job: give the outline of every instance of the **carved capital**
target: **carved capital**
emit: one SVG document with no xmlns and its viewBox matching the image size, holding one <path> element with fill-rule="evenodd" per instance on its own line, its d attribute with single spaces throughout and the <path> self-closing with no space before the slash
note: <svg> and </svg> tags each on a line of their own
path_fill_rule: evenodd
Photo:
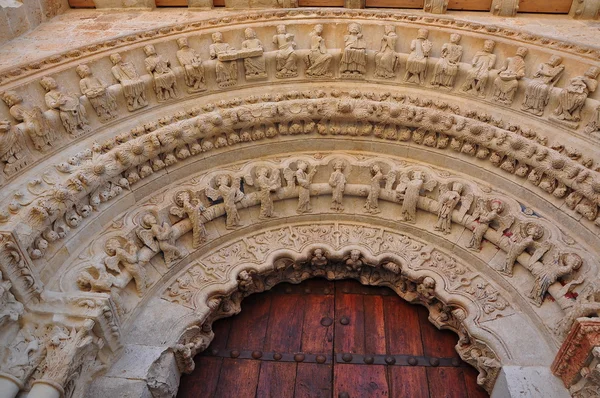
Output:
<svg viewBox="0 0 600 398">
<path fill-rule="evenodd" d="M 600 345 L 600 318 L 578 318 L 572 327 L 570 332 L 561 347 L 556 357 L 552 366 L 552 372 L 562 379 L 565 386 L 570 387 L 579 381 L 582 369 L 588 365 L 592 358 L 592 352 L 593 348 Z"/>
<path fill-rule="evenodd" d="M 0 232 L 0 272 L 2 272 L 3 278 L 12 284 L 12 292 L 19 302 L 26 303 L 31 301 L 38 302 L 40 293 L 43 289 L 43 284 L 39 281 L 38 276 L 34 274 L 31 260 L 15 238 L 11 232 Z"/>
</svg>

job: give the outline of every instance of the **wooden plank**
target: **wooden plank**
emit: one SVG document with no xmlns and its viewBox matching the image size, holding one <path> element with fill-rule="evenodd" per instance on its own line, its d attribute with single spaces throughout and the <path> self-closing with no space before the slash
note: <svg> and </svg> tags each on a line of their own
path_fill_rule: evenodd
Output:
<svg viewBox="0 0 600 398">
<path fill-rule="evenodd" d="M 365 330 L 365 352 L 368 354 L 385 354 L 387 351 L 386 347 L 385 328 L 384 310 L 383 303 L 383 297 L 379 296 L 364 296 L 363 299 L 364 304 L 365 320 L 364 328 Z"/>
<path fill-rule="evenodd" d="M 407 398 L 429 398 L 429 390 L 427 382 L 426 368 L 421 367 L 388 366 L 390 391 L 390 397 Z"/>
<path fill-rule="evenodd" d="M 332 397 L 332 365 L 320 364 L 299 363 L 297 366 L 296 381 L 294 392 L 294 398 L 328 398 Z"/>
<path fill-rule="evenodd" d="M 276 300 L 276 304 L 272 305 L 269 318 L 267 336 L 264 347 L 264 351 L 271 352 L 299 352 L 301 348 L 302 334 L 302 328 L 304 313 L 304 295 L 279 295 Z"/>
<path fill-rule="evenodd" d="M 428 312 L 426 308 L 420 306 L 416 309 L 419 315 L 419 322 L 421 331 L 422 341 L 424 349 L 424 355 L 434 357 L 443 357 L 448 358 L 453 357 L 460 358 L 454 347 L 458 340 L 458 336 L 454 333 L 448 330 L 439 330 L 432 324 L 428 321 Z"/>
<path fill-rule="evenodd" d="M 390 396 L 386 376 L 386 367 L 383 365 L 353 365 L 336 363 L 334 367 L 334 397 L 338 397 L 343 393 L 348 393 L 350 397 L 366 397 L 373 398 Z"/>
<path fill-rule="evenodd" d="M 437 368 L 431 367 L 427 369 L 427 376 L 429 388 L 430 398 L 465 398 L 465 385 L 462 373 L 463 372 L 462 368 L 457 368 L 443 367 Z"/>
<path fill-rule="evenodd" d="M 155 3 L 157 7 L 186 7 L 189 5 L 188 4 L 187 0 L 155 0 Z"/>
<path fill-rule="evenodd" d="M 268 294 L 260 294 L 256 295 L 251 295 L 242 301 L 242 311 L 237 315 L 232 318 L 232 326 L 227 344 L 227 349 L 248 350 L 262 350 L 265 342 L 266 335 L 271 306 L 272 295 Z"/>
<path fill-rule="evenodd" d="M 258 385 L 256 392 L 256 397 L 273 398 L 293 398 L 296 374 L 296 363 L 261 362 L 260 373 Z"/>
<path fill-rule="evenodd" d="M 222 363 L 222 358 L 198 356 L 195 358 L 196 362 L 196 367 L 193 373 L 189 375 L 182 375 L 177 397 L 182 398 L 212 397 L 216 390 L 219 380 Z"/>
<path fill-rule="evenodd" d="M 366 7 L 385 8 L 423 8 L 424 4 L 424 0 L 366 0 Z"/>
<path fill-rule="evenodd" d="M 334 352 L 346 353 L 348 352 L 352 353 L 365 354 L 364 313 L 363 296 L 356 294 L 345 294 L 336 283 L 335 312 L 335 335 Z M 345 317 L 350 321 L 346 326 L 339 322 Z"/>
<path fill-rule="evenodd" d="M 75 8 L 95 8 L 95 4 L 93 0 L 69 0 L 69 3 L 70 7 Z"/>
<path fill-rule="evenodd" d="M 299 7 L 343 7 L 344 5 L 344 0 L 299 0 L 298 3 Z"/>
<path fill-rule="evenodd" d="M 572 0 L 547 0 L 543 1 L 537 0 L 520 0 L 518 13 L 549 13 L 568 14 L 572 4 Z"/>
<path fill-rule="evenodd" d="M 238 359 L 224 358 L 221 368 L 217 389 L 213 398 L 251 397 L 255 396 L 258 380 L 260 365 L 260 361 Z"/>
<path fill-rule="evenodd" d="M 448 6 L 448 10 L 459 10 L 480 11 L 489 11 L 491 8 L 492 0 L 449 0 Z"/>
<path fill-rule="evenodd" d="M 419 356 L 423 355 L 423 349 L 418 314 L 412 306 L 397 296 L 384 297 L 385 327 L 388 353 L 393 355 L 402 354 Z"/>
<path fill-rule="evenodd" d="M 334 295 L 310 295 L 305 297 L 305 313 L 303 325 L 301 351 L 308 353 L 324 353 L 332 352 L 333 346 L 334 323 L 328 326 L 321 325 L 322 318 L 328 318 L 334 320 Z"/>
<path fill-rule="evenodd" d="M 478 372 L 475 368 L 470 366 L 462 368 L 463 373 L 467 395 L 468 395 L 468 398 L 489 398 L 489 394 L 482 387 L 477 384 L 477 380 Z"/>
</svg>

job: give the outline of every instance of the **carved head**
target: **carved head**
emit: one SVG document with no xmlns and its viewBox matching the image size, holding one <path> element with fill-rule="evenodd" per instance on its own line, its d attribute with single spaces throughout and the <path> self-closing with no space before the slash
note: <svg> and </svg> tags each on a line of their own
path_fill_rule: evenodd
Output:
<svg viewBox="0 0 600 398">
<path fill-rule="evenodd" d="M 495 199 L 490 202 L 490 207 L 492 211 L 496 211 L 498 213 L 502 212 L 504 208 L 504 205 L 502 201 Z"/>
<path fill-rule="evenodd" d="M 435 280 L 433 278 L 429 277 L 425 277 L 422 282 L 422 284 L 425 288 L 430 289 L 434 289 L 436 284 Z"/>
<path fill-rule="evenodd" d="M 490 40 L 486 40 L 484 43 L 484 51 L 490 53 L 492 52 L 495 46 L 495 41 Z"/>
<path fill-rule="evenodd" d="M 49 77 L 45 77 L 40 80 L 41 87 L 42 86 L 46 91 L 50 91 L 57 88 L 57 84 L 55 80 L 53 78 Z"/>
<path fill-rule="evenodd" d="M 420 39 L 427 39 L 429 32 L 427 29 L 419 29 L 418 32 L 417 38 Z"/>
<path fill-rule="evenodd" d="M 557 55 L 552 55 L 548 62 L 548 64 L 554 67 L 555 67 L 561 64 L 562 62 L 562 57 L 561 57 Z"/>
<path fill-rule="evenodd" d="M 116 238 L 111 238 L 106 241 L 105 246 L 105 251 L 109 256 L 113 256 L 116 254 L 116 250 L 120 248 L 121 248 L 121 244 L 119 240 Z"/>
<path fill-rule="evenodd" d="M 361 252 L 359 250 L 355 249 L 351 251 L 350 255 L 350 259 L 354 261 L 355 261 L 359 260 L 361 256 Z"/>
<path fill-rule="evenodd" d="M 392 33 L 395 33 L 396 29 L 394 25 L 385 25 L 384 28 L 384 32 L 387 36 L 388 35 Z"/>
<path fill-rule="evenodd" d="M 333 167 L 335 171 L 342 171 L 345 167 L 345 165 L 343 161 L 342 160 L 338 160 L 334 162 Z"/>
<path fill-rule="evenodd" d="M 527 235 L 531 237 L 535 240 L 537 240 L 541 238 L 544 234 L 544 230 L 543 229 L 540 225 L 533 223 L 528 223 L 526 226 L 525 230 L 526 234 Z"/>
<path fill-rule="evenodd" d="M 582 265 L 583 264 L 583 260 L 578 254 L 572 253 L 564 253 L 560 255 L 560 264 L 563 266 L 569 267 L 574 270 L 578 270 Z"/>
<path fill-rule="evenodd" d="M 91 282 L 94 278 L 86 271 L 82 271 L 77 280 L 77 284 L 80 289 L 87 289 L 91 287 Z"/>
<path fill-rule="evenodd" d="M 454 182 L 452 188 L 452 190 L 460 194 L 462 192 L 463 188 L 463 184 L 459 182 Z"/>
<path fill-rule="evenodd" d="M 120 54 L 118 53 L 113 53 L 115 54 L 111 54 L 109 58 L 111 58 L 110 59 L 114 66 L 122 61 L 122 58 Z"/>
<path fill-rule="evenodd" d="M 450 39 L 451 43 L 456 44 L 458 44 L 460 41 L 462 37 L 460 34 L 454 33 L 452 35 L 451 33 Z"/>
<path fill-rule="evenodd" d="M 180 49 L 182 49 L 188 47 L 189 47 L 188 41 L 186 37 L 180 37 L 182 38 L 178 38 L 177 41 L 176 41 Z"/>
<path fill-rule="evenodd" d="M 256 38 L 256 34 L 254 30 L 251 28 L 246 28 L 244 32 L 245 38 L 248 39 L 252 39 Z"/>
<path fill-rule="evenodd" d="M 424 180 L 424 177 L 422 172 L 418 170 L 417 170 L 413 172 L 412 179 L 415 180 Z"/>
<path fill-rule="evenodd" d="M 152 45 L 148 45 L 144 46 L 144 53 L 148 56 L 156 55 L 156 51 L 154 46 Z"/>
<path fill-rule="evenodd" d="M 528 49 L 525 47 L 519 47 L 516 52 L 516 55 L 522 58 L 524 58 L 526 57 L 528 53 Z"/>
<path fill-rule="evenodd" d="M 215 43 L 219 43 L 223 42 L 223 36 L 221 32 L 214 32 L 211 37 L 213 42 Z"/>
<path fill-rule="evenodd" d="M 371 168 L 371 172 L 374 176 L 375 175 L 381 171 L 381 167 L 377 164 L 373 164 Z"/>
<path fill-rule="evenodd" d="M 276 30 L 278 34 L 285 34 L 286 32 L 286 26 L 282 24 L 281 25 L 277 25 Z"/>
<path fill-rule="evenodd" d="M 2 98 L 8 107 L 11 107 L 15 105 L 23 102 L 23 98 L 18 94 L 14 91 L 10 90 L 12 91 L 6 91 L 6 92 L 2 94 Z"/>
<path fill-rule="evenodd" d="M 191 199 L 191 192 L 188 190 L 184 190 L 175 194 L 174 201 L 178 206 L 183 207 L 185 203 L 190 201 Z"/>
<path fill-rule="evenodd" d="M 142 226 L 145 228 L 150 228 L 157 223 L 156 217 L 152 214 L 150 213 L 146 213 L 142 218 Z"/>
<path fill-rule="evenodd" d="M 314 257 L 316 258 L 320 258 L 324 257 L 324 254 L 322 249 L 315 249 L 314 252 Z"/>
<path fill-rule="evenodd" d="M 297 166 L 298 170 L 305 171 L 307 170 L 308 166 L 305 162 L 301 161 L 300 160 L 297 164 Z"/>
<path fill-rule="evenodd" d="M 348 27 L 348 32 L 351 34 L 360 34 L 361 32 L 361 27 L 360 25 L 355 23 L 351 23 Z"/>
<path fill-rule="evenodd" d="M 318 24 L 314 26 L 314 32 L 318 34 L 319 35 L 321 35 L 323 31 L 323 26 L 322 24 Z"/>
<path fill-rule="evenodd" d="M 268 174 L 268 169 L 265 167 L 261 167 L 257 169 L 256 174 L 259 177 L 266 177 Z"/>
<path fill-rule="evenodd" d="M 87 65 L 83 64 L 84 65 L 80 65 L 76 68 L 76 72 L 82 79 L 86 77 L 91 75 L 91 71 L 89 67 Z"/>
</svg>

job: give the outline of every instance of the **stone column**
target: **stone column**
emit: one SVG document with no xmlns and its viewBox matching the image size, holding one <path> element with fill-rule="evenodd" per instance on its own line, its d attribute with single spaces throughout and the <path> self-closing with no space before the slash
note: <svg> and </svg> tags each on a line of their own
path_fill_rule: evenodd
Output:
<svg viewBox="0 0 600 398">
<path fill-rule="evenodd" d="M 45 381 L 35 381 L 32 388 L 27 396 L 29 398 L 61 398 L 65 392 L 61 386 L 54 383 L 49 383 Z"/>
<path fill-rule="evenodd" d="M 600 19 L 600 0 L 574 0 L 571 7 L 569 14 L 572 17 L 576 19 Z"/>
<path fill-rule="evenodd" d="M 444 14 L 447 12 L 448 0 L 425 0 L 424 7 L 424 11 L 429 13 L 438 14 Z"/>
<path fill-rule="evenodd" d="M 494 15 L 500 16 L 509 17 L 517 15 L 519 0 L 492 0 L 491 11 Z"/>
<path fill-rule="evenodd" d="M 364 9 L 366 5 L 366 4 L 365 0 L 345 0 L 344 5 L 345 8 L 356 9 Z"/>
<path fill-rule="evenodd" d="M 2 392 L 2 398 L 15 398 L 18 393 L 21 387 L 15 380 L 12 376 L 0 373 L 0 392 Z"/>
<path fill-rule="evenodd" d="M 94 0 L 94 3 L 97 9 L 104 9 L 108 8 L 117 9 L 154 9 L 156 6 L 154 0 Z"/>
</svg>

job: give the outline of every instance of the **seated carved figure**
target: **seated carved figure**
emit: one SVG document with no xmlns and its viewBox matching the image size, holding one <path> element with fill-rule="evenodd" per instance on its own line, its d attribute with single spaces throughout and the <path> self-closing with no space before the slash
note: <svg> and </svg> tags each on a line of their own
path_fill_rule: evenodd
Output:
<svg viewBox="0 0 600 398">
<path fill-rule="evenodd" d="M 66 93 L 59 90 L 56 81 L 50 77 L 45 77 L 39 82 L 46 91 L 45 102 L 50 109 L 58 110 L 60 118 L 65 129 L 71 136 L 76 137 L 89 131 L 87 116 L 85 108 L 80 102 L 79 98 L 76 94 Z"/>
<path fill-rule="evenodd" d="M 330 77 L 331 73 L 329 66 L 332 59 L 332 55 L 328 53 L 325 44 L 325 39 L 322 37 L 323 25 L 317 24 L 310 33 L 310 52 L 305 60 L 307 65 L 306 74 L 310 77 Z"/>
<path fill-rule="evenodd" d="M 273 43 L 276 44 L 278 49 L 276 57 L 276 71 L 277 69 L 276 77 L 280 78 L 291 77 L 295 77 L 298 75 L 296 62 L 297 60 L 297 56 L 295 51 L 296 45 L 294 39 L 294 35 L 286 32 L 286 25 L 277 25 L 277 34 L 273 36 Z"/>
<path fill-rule="evenodd" d="M 577 122 L 581 120 L 581 111 L 588 96 L 596 90 L 598 85 L 597 78 L 600 73 L 600 68 L 596 67 L 590 67 L 583 76 L 579 76 L 571 79 L 567 87 L 561 90 L 559 97 L 559 104 L 555 111 L 555 113 L 560 120 L 572 121 Z"/>
<path fill-rule="evenodd" d="M 480 96 L 484 96 L 489 74 L 496 61 L 496 55 L 492 53 L 495 46 L 495 42 L 491 40 L 486 40 L 484 44 L 483 50 L 477 52 L 472 61 L 472 68 L 468 73 L 465 81 L 462 87 L 462 91 L 468 92 L 469 91 L 473 91 Z"/>
<path fill-rule="evenodd" d="M 223 61 L 219 60 L 219 55 L 233 52 L 234 48 L 227 43 L 223 42 L 223 35 L 219 31 L 212 34 L 213 44 L 209 45 L 210 58 L 216 60 L 216 80 L 219 86 L 224 87 L 235 85 L 237 82 L 237 61 Z"/>
<path fill-rule="evenodd" d="M 38 106 L 29 109 L 24 105 L 22 96 L 13 91 L 7 91 L 2 94 L 2 98 L 8 107 L 12 117 L 23 124 L 15 127 L 30 137 L 36 150 L 44 152 L 56 144 L 58 137 L 47 118 Z"/>
<path fill-rule="evenodd" d="M 185 82 L 188 87 L 188 92 L 193 93 L 206 90 L 206 86 L 204 83 L 204 67 L 202 63 L 202 60 L 195 50 L 189 47 L 187 38 L 183 37 L 176 40 L 179 47 L 177 53 L 177 57 L 184 70 L 184 76 Z"/>
<path fill-rule="evenodd" d="M 148 105 L 146 98 L 145 85 L 132 63 L 123 61 L 121 55 L 117 53 L 110 55 L 110 59 L 113 64 L 111 71 L 115 79 L 121 84 L 125 98 L 127 102 L 128 111 L 134 111 Z"/>
<path fill-rule="evenodd" d="M 503 104 L 507 105 L 511 105 L 519 84 L 519 80 L 525 75 L 525 64 L 524 59 L 528 52 L 527 48 L 523 47 L 519 47 L 514 57 L 511 57 L 506 60 L 497 77 L 494 81 L 493 99 Z"/>
<path fill-rule="evenodd" d="M 395 26 L 391 25 L 386 25 L 384 28 L 384 35 L 381 41 L 380 51 L 375 56 L 375 74 L 377 77 L 388 78 L 392 78 L 396 76 L 396 71 L 399 66 L 399 58 L 396 52 L 396 44 L 398 37 L 395 30 Z"/>
<path fill-rule="evenodd" d="M 86 96 L 101 121 L 106 121 L 117 117 L 117 104 L 114 97 L 100 80 L 92 74 L 91 69 L 86 65 L 80 65 L 75 69 L 81 79 L 79 84 L 82 94 Z"/>
<path fill-rule="evenodd" d="M 561 65 L 562 59 L 560 56 L 553 55 L 548 61 L 539 65 L 538 69 L 529 83 L 526 88 L 525 95 L 525 99 L 520 109 L 541 117 L 548 102 L 550 97 L 550 92 L 559 79 L 565 67 Z"/>
<path fill-rule="evenodd" d="M 340 72 L 343 77 L 361 77 L 366 71 L 366 43 L 361 32 L 361 27 L 359 24 L 353 23 L 348 26 L 348 34 L 344 38 L 345 46 L 340 63 Z"/>
<path fill-rule="evenodd" d="M 264 55 L 249 57 L 244 58 L 244 63 L 246 79 L 252 80 L 267 78 L 265 60 Z M 247 28 L 244 33 L 245 35 L 245 39 L 242 43 L 242 49 L 257 50 L 264 51 L 262 43 L 259 39 L 257 39 L 255 31 L 251 28 Z"/>
<path fill-rule="evenodd" d="M 434 67 L 433 78 L 431 82 L 432 86 L 448 88 L 452 88 L 459 68 L 459 63 L 462 57 L 463 51 L 463 47 L 458 44 L 461 39 L 461 35 L 457 34 L 452 34 L 450 37 L 450 43 L 445 43 L 442 48 L 440 58 Z"/>
<path fill-rule="evenodd" d="M 176 85 L 176 77 L 170 66 L 170 62 L 157 54 L 153 45 L 148 45 L 143 48 L 146 55 L 145 64 L 147 72 L 153 76 L 155 91 L 158 101 L 165 101 L 169 99 L 174 99 L 178 97 Z"/>
<path fill-rule="evenodd" d="M 405 81 L 419 84 L 423 84 L 425 81 L 425 76 L 427 69 L 427 61 L 432 48 L 432 42 L 428 40 L 429 31 L 426 29 L 419 29 L 417 38 L 411 41 L 411 52 L 408 57 L 406 67 L 406 73 L 404 79 Z"/>
</svg>

